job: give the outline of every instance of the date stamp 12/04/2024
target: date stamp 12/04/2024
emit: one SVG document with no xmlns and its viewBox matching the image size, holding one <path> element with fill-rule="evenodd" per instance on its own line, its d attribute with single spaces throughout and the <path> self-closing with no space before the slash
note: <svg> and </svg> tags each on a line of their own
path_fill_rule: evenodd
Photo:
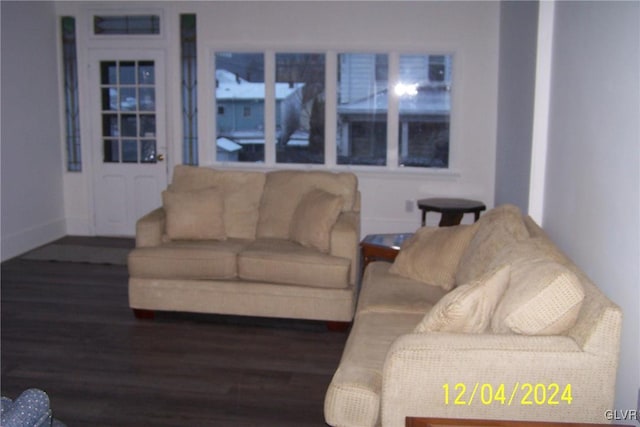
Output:
<svg viewBox="0 0 640 427">
<path fill-rule="evenodd" d="M 552 383 L 546 384 L 538 383 L 516 382 L 512 384 L 503 384 L 477 383 L 471 384 L 461 383 L 451 384 L 447 383 L 443 384 L 444 400 L 445 405 L 461 405 L 465 406 L 478 405 L 499 405 L 510 406 L 514 405 L 529 406 L 546 406 L 571 405 L 573 398 L 571 384 L 562 384 Z"/>
</svg>

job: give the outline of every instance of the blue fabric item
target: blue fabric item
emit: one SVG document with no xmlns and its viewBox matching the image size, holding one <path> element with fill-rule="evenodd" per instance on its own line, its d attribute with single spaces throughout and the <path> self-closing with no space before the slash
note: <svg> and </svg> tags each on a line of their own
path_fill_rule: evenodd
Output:
<svg viewBox="0 0 640 427">
<path fill-rule="evenodd" d="M 25 427 L 56 426 L 62 427 L 65 425 L 52 419 L 52 415 L 49 398 L 44 391 L 37 389 L 27 389 L 14 401 L 3 396 L 0 403 L 0 425 L 4 427 Z"/>
</svg>

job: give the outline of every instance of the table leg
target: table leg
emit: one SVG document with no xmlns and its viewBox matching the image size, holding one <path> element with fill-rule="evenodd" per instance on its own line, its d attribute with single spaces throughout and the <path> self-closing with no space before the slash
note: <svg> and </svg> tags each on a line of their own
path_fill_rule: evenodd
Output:
<svg viewBox="0 0 640 427">
<path fill-rule="evenodd" d="M 459 225 L 462 219 L 464 214 L 462 213 L 443 213 L 440 220 L 439 225 L 441 227 L 452 226 Z"/>
</svg>

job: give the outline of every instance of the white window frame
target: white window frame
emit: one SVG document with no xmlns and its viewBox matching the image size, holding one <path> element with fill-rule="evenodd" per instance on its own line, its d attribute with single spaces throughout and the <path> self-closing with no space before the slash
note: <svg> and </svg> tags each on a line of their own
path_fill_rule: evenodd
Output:
<svg viewBox="0 0 640 427">
<path fill-rule="evenodd" d="M 225 45 L 202 47 L 207 51 L 206 78 L 202 87 L 204 98 L 210 109 L 205 116 L 209 119 L 202 121 L 204 129 L 200 129 L 202 135 L 208 135 L 208 145 L 201 153 L 201 165 L 209 164 L 216 167 L 265 170 L 280 169 L 309 169 L 343 171 L 350 171 L 363 176 L 378 176 L 382 174 L 434 176 L 447 179 L 461 176 L 457 170 L 453 147 L 457 145 L 456 137 L 458 121 L 455 96 L 458 68 L 455 51 L 451 50 L 430 49 L 418 50 L 344 48 L 334 49 L 291 48 L 236 47 Z M 339 53 L 370 53 L 387 54 L 389 63 L 389 82 L 396 82 L 399 78 L 400 55 L 448 55 L 452 57 L 453 68 L 451 72 L 452 86 L 449 137 L 449 160 L 447 168 L 405 166 L 399 165 L 399 102 L 396 96 L 389 97 L 387 115 L 387 161 L 385 166 L 355 165 L 337 165 L 337 149 L 334 136 L 337 131 L 337 73 L 338 57 Z M 275 151 L 276 138 L 275 105 L 275 61 L 276 53 L 321 53 L 325 55 L 325 163 L 321 164 L 276 163 Z M 227 161 L 216 160 L 217 108 L 215 94 L 215 56 L 217 52 L 263 53 L 265 57 L 265 110 L 264 114 L 265 144 L 265 159 L 263 163 Z"/>
</svg>

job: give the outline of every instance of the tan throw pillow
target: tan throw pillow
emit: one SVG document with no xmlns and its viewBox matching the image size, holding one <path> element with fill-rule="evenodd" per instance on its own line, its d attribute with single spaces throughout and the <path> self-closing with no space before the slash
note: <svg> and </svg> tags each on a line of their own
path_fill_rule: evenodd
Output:
<svg viewBox="0 0 640 427">
<path fill-rule="evenodd" d="M 214 188 L 200 190 L 190 191 L 163 191 L 162 196 L 164 209 L 166 213 L 166 233 L 170 239 L 175 240 L 179 239 L 192 240 L 226 240 L 223 217 L 224 205 L 221 193 Z"/>
<path fill-rule="evenodd" d="M 553 260 L 540 258 L 534 259 L 523 258 L 519 260 L 514 260 L 511 264 L 511 279 L 509 287 L 495 311 L 491 324 L 492 330 L 497 333 L 507 333 L 511 332 L 529 335 L 551 335 L 563 333 L 575 324 L 585 296 L 581 283 L 575 274 L 564 266 Z"/>
<path fill-rule="evenodd" d="M 307 247 L 313 247 L 327 254 L 330 249 L 330 232 L 340 213 L 343 202 L 342 197 L 327 192 L 319 189 L 315 189 L 306 193 L 299 202 L 295 210 L 290 226 L 290 239 Z"/>
<path fill-rule="evenodd" d="M 478 229 L 461 258 L 456 277 L 457 283 L 466 283 L 480 277 L 487 269 L 490 264 L 503 247 L 510 243 L 528 238 L 529 234 L 519 208 L 513 205 L 502 205 L 491 210 L 481 216 L 477 223 Z"/>
<path fill-rule="evenodd" d="M 395 274 L 432 285 L 438 286 L 446 290 L 452 289 L 455 285 L 455 274 L 461 257 L 472 238 L 476 229 L 475 225 L 459 225 L 448 227 L 424 227 L 418 230 L 412 237 L 405 241 L 389 272 Z"/>
<path fill-rule="evenodd" d="M 415 329 L 416 333 L 435 332 L 482 333 L 488 329 L 496 306 L 504 293 L 509 283 L 510 267 L 506 265 L 498 269 L 488 272 L 479 280 L 466 284 L 461 285 L 444 296 L 425 316 Z"/>
</svg>

